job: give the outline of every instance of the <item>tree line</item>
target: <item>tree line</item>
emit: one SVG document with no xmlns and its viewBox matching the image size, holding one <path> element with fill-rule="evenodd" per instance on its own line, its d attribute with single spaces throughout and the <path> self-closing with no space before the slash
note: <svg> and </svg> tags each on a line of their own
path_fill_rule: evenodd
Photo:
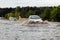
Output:
<svg viewBox="0 0 60 40">
<path fill-rule="evenodd" d="M 0 17 L 6 17 L 4 18 L 9 19 L 9 17 L 16 17 L 18 19 L 20 15 L 22 18 L 27 18 L 31 15 L 39 15 L 43 20 L 54 21 L 60 21 L 60 6 L 54 7 L 22 7 L 22 8 L 18 6 L 15 8 L 0 8 Z"/>
</svg>

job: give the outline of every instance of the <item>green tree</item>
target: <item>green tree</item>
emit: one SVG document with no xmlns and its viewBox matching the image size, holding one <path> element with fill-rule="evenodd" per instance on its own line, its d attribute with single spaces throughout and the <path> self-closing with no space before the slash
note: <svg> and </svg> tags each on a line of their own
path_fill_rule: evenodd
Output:
<svg viewBox="0 0 60 40">
<path fill-rule="evenodd" d="M 40 17 L 44 18 L 42 19 L 45 20 L 50 20 L 50 16 L 52 8 L 46 8 L 43 13 L 41 13 Z"/>
<path fill-rule="evenodd" d="M 31 10 L 29 10 L 26 15 L 28 18 L 30 15 L 34 15 L 34 12 Z"/>
<path fill-rule="evenodd" d="M 18 7 L 20 6 L 16 7 L 15 12 L 15 16 L 18 20 L 19 19 L 20 13 L 20 7 Z"/>
<path fill-rule="evenodd" d="M 9 19 L 9 17 L 14 17 L 14 14 L 13 13 L 9 13 L 5 15 L 5 18 Z"/>
<path fill-rule="evenodd" d="M 53 21 L 60 21 L 59 17 L 60 19 L 60 6 L 59 6 L 55 8 L 54 8 L 50 15 L 50 20 Z"/>
</svg>

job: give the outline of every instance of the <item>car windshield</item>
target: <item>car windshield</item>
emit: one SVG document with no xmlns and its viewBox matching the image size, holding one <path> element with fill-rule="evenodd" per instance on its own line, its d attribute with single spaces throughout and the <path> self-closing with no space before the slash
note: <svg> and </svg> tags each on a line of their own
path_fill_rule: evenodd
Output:
<svg viewBox="0 0 60 40">
<path fill-rule="evenodd" d="M 30 16 L 30 19 L 40 19 L 40 17 L 35 15 L 36 16 Z"/>
</svg>

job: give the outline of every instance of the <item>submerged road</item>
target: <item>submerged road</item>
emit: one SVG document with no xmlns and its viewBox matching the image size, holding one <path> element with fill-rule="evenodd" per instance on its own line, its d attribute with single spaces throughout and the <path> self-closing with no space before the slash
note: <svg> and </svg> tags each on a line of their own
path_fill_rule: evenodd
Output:
<svg viewBox="0 0 60 40">
<path fill-rule="evenodd" d="M 43 25 L 43 27 L 41 26 L 42 24 L 40 24 L 40 27 L 38 27 L 34 25 L 39 25 L 39 24 L 30 24 L 31 26 L 28 25 L 28 26 L 25 26 L 21 24 L 26 24 L 27 21 L 5 21 L 3 20 L 3 22 L 2 21 L 0 21 L 0 40 L 60 40 L 60 26 L 55 26 L 55 25 L 60 24 L 60 23 L 55 22 L 55 23 L 53 22 L 51 23 L 49 21 L 50 25 L 46 25 L 46 26 Z M 32 25 L 33 25 L 33 26 Z M 32 26 L 32 27 L 31 27 Z"/>
</svg>

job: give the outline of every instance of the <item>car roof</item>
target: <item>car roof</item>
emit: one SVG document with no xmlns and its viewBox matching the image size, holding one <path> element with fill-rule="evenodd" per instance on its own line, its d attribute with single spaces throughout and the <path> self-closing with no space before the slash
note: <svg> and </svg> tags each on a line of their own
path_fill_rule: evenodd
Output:
<svg viewBox="0 0 60 40">
<path fill-rule="evenodd" d="M 37 17 L 36 16 L 40 18 L 40 16 L 36 15 L 30 15 L 29 18 L 33 17 Z"/>
</svg>

